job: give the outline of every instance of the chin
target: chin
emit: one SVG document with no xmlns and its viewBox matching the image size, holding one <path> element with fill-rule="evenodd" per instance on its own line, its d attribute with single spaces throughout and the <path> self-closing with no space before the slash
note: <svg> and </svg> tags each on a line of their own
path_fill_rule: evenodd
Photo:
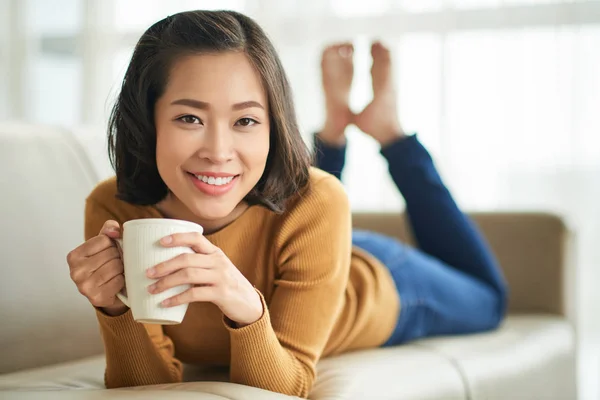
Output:
<svg viewBox="0 0 600 400">
<path fill-rule="evenodd" d="M 196 202 L 191 210 L 199 219 L 206 220 L 217 220 L 225 218 L 231 214 L 235 208 L 237 204 L 230 205 L 222 204 L 218 204 L 217 202 L 205 201 L 200 202 Z"/>
</svg>

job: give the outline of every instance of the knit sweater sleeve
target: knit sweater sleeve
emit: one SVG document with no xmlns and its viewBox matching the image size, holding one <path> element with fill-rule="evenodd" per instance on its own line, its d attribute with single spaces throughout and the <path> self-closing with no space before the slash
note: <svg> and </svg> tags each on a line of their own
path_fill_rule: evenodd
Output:
<svg viewBox="0 0 600 400">
<path fill-rule="evenodd" d="M 106 359 L 105 382 L 106 387 L 110 388 L 179 382 L 182 380 L 182 365 L 174 356 L 174 347 L 170 338 L 163 333 L 162 325 L 144 325 L 134 321 L 131 310 L 120 316 L 114 317 L 109 316 L 97 309 L 96 313 L 105 349 Z M 86 202 L 85 213 L 85 240 L 97 235 L 106 220 L 115 220 L 120 223 L 124 222 L 118 211 L 112 210 L 109 204 L 113 201 L 104 202 L 102 198 L 96 199 L 89 197 Z"/>
<path fill-rule="evenodd" d="M 263 300 L 264 314 L 257 322 L 241 328 L 227 327 L 230 333 L 231 347 L 231 381 L 286 394 L 307 397 L 311 388 L 316 374 L 316 365 L 328 340 L 343 304 L 345 290 L 349 276 L 351 248 L 351 217 L 349 204 L 345 191 L 337 179 L 329 174 L 311 184 L 311 189 L 300 198 L 287 213 L 282 222 L 274 250 L 277 261 L 277 272 L 274 291 L 268 305 Z"/>
</svg>

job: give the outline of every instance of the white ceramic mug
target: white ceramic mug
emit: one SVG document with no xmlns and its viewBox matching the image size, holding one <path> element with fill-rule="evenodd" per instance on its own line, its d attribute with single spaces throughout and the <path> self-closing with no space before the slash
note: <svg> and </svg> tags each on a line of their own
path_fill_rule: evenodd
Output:
<svg viewBox="0 0 600 400">
<path fill-rule="evenodd" d="M 164 247 L 158 242 L 164 237 L 175 233 L 196 232 L 203 233 L 203 228 L 199 225 L 188 221 L 160 219 L 139 219 L 127 221 L 123 225 L 123 239 L 117 240 L 122 249 L 127 296 L 121 293 L 117 294 L 120 300 L 132 310 L 134 320 L 141 323 L 168 325 L 181 323 L 187 310 L 187 304 L 170 307 L 163 307 L 160 303 L 164 300 L 188 290 L 191 285 L 181 285 L 157 294 L 150 294 L 146 288 L 157 280 L 147 278 L 146 271 L 160 263 L 164 262 L 184 253 L 194 253 L 189 247 Z"/>
</svg>

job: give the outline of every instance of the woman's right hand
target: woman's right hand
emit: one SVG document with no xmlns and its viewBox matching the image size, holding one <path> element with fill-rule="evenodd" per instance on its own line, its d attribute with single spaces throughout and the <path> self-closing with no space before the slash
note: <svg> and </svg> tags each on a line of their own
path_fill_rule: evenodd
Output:
<svg viewBox="0 0 600 400">
<path fill-rule="evenodd" d="M 67 261 L 69 265 L 71 278 L 75 283 L 80 293 L 84 295 L 94 306 L 99 308 L 108 315 L 115 316 L 125 313 L 128 308 L 116 295 L 124 288 L 124 269 L 121 254 L 114 240 L 121 237 L 119 224 L 115 221 L 111 220 L 105 222 L 99 234 L 85 242 L 67 254 Z"/>
</svg>

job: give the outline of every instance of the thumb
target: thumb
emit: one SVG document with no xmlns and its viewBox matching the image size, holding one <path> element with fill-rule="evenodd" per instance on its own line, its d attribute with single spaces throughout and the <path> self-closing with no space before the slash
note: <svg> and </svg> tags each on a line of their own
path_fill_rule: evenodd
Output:
<svg viewBox="0 0 600 400">
<path fill-rule="evenodd" d="M 116 238 L 120 237 L 120 227 L 119 223 L 113 220 L 107 220 L 104 224 L 99 234 L 108 236 L 108 237 L 112 238 Z"/>
</svg>

